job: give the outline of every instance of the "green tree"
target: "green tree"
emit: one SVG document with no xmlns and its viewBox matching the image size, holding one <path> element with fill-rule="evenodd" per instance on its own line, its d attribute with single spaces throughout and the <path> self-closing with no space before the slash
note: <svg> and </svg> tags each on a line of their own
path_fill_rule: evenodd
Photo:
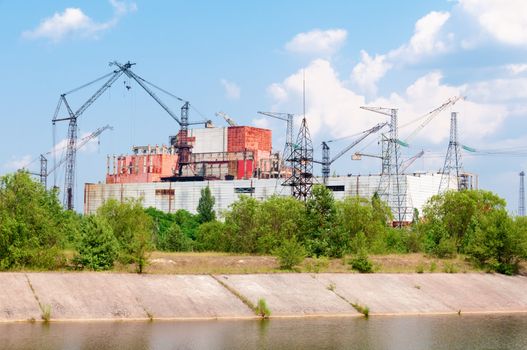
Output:
<svg viewBox="0 0 527 350">
<path fill-rule="evenodd" d="M 201 190 L 201 197 L 200 197 L 197 209 L 200 224 L 201 223 L 209 222 L 216 219 L 216 215 L 214 209 L 215 199 L 212 195 L 209 186 L 207 186 Z"/>
<path fill-rule="evenodd" d="M 138 273 L 142 272 L 148 260 L 148 253 L 154 248 L 152 239 L 153 225 L 151 217 L 142 208 L 140 200 L 128 200 L 123 203 L 120 203 L 114 199 L 110 199 L 103 204 L 97 211 L 97 215 L 106 219 L 119 243 L 120 248 L 119 259 L 122 263 L 135 263 Z"/>
<path fill-rule="evenodd" d="M 87 216 L 82 221 L 80 228 L 80 240 L 77 244 L 78 255 L 74 259 L 76 263 L 86 268 L 93 270 L 108 270 L 112 268 L 118 256 L 119 244 L 112 231 L 111 227 L 103 218 L 95 216 Z"/>
<path fill-rule="evenodd" d="M 258 208 L 260 204 L 256 199 L 242 195 L 239 200 L 230 205 L 230 209 L 225 214 L 225 232 L 227 237 L 228 251 L 250 253 L 256 253 L 258 249 Z"/>
<path fill-rule="evenodd" d="M 336 242 L 330 242 L 334 237 L 330 237 L 333 232 L 335 222 L 336 206 L 332 191 L 323 185 L 315 185 L 312 189 L 312 196 L 306 203 L 306 218 L 303 237 L 301 237 L 308 247 L 309 254 L 315 256 L 328 254 L 329 247 Z"/>
<path fill-rule="evenodd" d="M 65 241 L 65 234 L 61 222 L 65 215 L 64 211 L 58 200 L 56 191 L 48 191 L 39 183 L 33 180 L 27 172 L 20 171 L 12 174 L 5 175 L 0 178 L 0 269 L 7 269 L 25 267 L 47 269 L 52 269 L 63 262 L 63 257 L 61 251 Z"/>
<path fill-rule="evenodd" d="M 289 239 L 298 234 L 303 229 L 305 220 L 305 207 L 303 203 L 291 197 L 281 197 L 275 195 L 261 202 L 257 209 L 256 218 L 257 222 L 256 225 L 258 252 L 263 253 L 269 253 L 279 245 L 285 239 Z"/>
<path fill-rule="evenodd" d="M 149 215 L 152 220 L 153 228 L 153 239 L 156 249 L 165 250 L 164 245 L 166 241 L 166 235 L 168 230 L 172 224 L 176 222 L 176 216 L 172 213 L 167 213 L 152 207 L 150 207 L 144 210 Z"/>
</svg>

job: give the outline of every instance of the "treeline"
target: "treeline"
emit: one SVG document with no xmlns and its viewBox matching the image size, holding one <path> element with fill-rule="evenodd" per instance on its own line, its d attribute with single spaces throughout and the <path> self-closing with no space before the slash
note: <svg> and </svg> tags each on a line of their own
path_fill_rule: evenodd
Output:
<svg viewBox="0 0 527 350">
<path fill-rule="evenodd" d="M 274 196 L 262 202 L 244 195 L 217 218 L 214 208 L 214 200 L 208 188 L 203 189 L 196 215 L 182 209 L 170 214 L 151 208 L 143 209 L 140 202 L 131 200 L 121 203 L 111 199 L 100 207 L 95 215 L 85 216 L 63 210 L 54 191 L 47 191 L 26 173 L 18 172 L 0 178 L 0 270 L 25 268 L 48 269 L 65 268 L 110 269 L 116 264 L 134 264 L 138 272 L 142 272 L 147 262 L 149 252 L 153 250 L 174 251 L 214 251 L 253 254 L 272 254 L 277 256 L 282 267 L 291 268 L 308 256 L 334 258 L 349 256 L 352 267 L 363 272 L 371 271 L 372 267 L 368 254 L 379 254 L 419 252 L 442 258 L 462 254 L 482 269 L 509 274 L 517 273 L 520 261 L 527 259 L 527 218 L 509 216 L 505 208 L 505 201 L 490 192 L 482 191 L 449 192 L 432 197 L 423 210 L 422 217 L 403 229 L 394 229 L 388 223 L 393 219 L 389 207 L 376 195 L 369 199 L 350 197 L 336 201 L 331 191 L 323 186 L 314 186 L 311 199 L 304 203 L 289 197 Z M 66 259 L 64 252 L 73 251 L 71 259 Z"/>
</svg>

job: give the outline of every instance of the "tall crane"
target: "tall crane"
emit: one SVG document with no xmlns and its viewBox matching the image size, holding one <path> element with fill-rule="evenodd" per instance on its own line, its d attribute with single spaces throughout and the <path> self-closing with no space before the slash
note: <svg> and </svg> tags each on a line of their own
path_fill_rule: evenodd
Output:
<svg viewBox="0 0 527 350">
<path fill-rule="evenodd" d="M 405 172 L 415 161 L 423 156 L 425 152 L 422 150 L 415 155 L 405 160 L 401 163 L 401 167 L 400 169 L 401 173 L 405 173 Z"/>
<path fill-rule="evenodd" d="M 68 121 L 67 149 L 66 154 L 66 169 L 64 193 L 64 199 L 65 207 L 69 210 L 73 209 L 74 203 L 74 190 L 76 158 L 77 128 L 77 122 L 79 117 L 106 91 L 124 74 L 125 75 L 136 82 L 180 125 L 180 130 L 176 139 L 176 146 L 178 154 L 178 174 L 182 176 L 182 168 L 190 164 L 191 146 L 188 141 L 188 125 L 206 124 L 208 121 L 190 123 L 188 120 L 188 114 L 190 106 L 189 102 L 182 99 L 159 87 L 145 80 L 133 72 L 131 68 L 135 63 L 128 62 L 124 64 L 114 61 L 109 64 L 118 68 L 111 72 L 97 79 L 65 93 L 61 94 L 52 121 L 54 127 L 58 121 Z M 69 95 L 104 79 L 107 79 L 101 87 L 83 104 L 75 112 L 71 107 L 66 97 Z M 151 86 L 182 102 L 180 118 L 173 112 L 170 109 L 147 85 Z M 67 117 L 58 117 L 63 105 L 67 108 Z"/>
<path fill-rule="evenodd" d="M 128 64 L 95 80 L 60 95 L 59 101 L 56 108 L 52 121 L 54 127 L 58 121 L 68 121 L 67 147 L 66 154 L 66 169 L 64 193 L 64 202 L 67 209 L 72 210 L 74 206 L 74 188 L 75 176 L 77 133 L 77 120 L 105 91 L 109 89 L 116 80 L 123 74 L 125 70 L 130 68 L 132 64 Z M 71 94 L 106 78 L 108 78 L 100 88 L 83 104 L 75 112 L 71 107 L 66 97 Z M 66 106 L 68 116 L 64 117 L 59 117 L 62 105 Z"/>
<path fill-rule="evenodd" d="M 281 120 L 286 121 L 286 140 L 283 155 L 283 159 L 291 158 L 293 151 L 293 122 L 294 114 L 289 113 L 275 112 L 266 112 L 258 111 L 257 113 Z M 292 166 L 291 162 L 289 162 L 288 166 Z"/>
<path fill-rule="evenodd" d="M 229 125 L 230 126 L 237 126 L 237 124 L 227 113 L 220 111 L 215 113 L 216 116 L 219 117 L 223 118 Z"/>
<path fill-rule="evenodd" d="M 322 165 L 322 170 L 323 184 L 327 185 L 330 172 L 330 166 L 338 159 L 370 135 L 378 131 L 388 124 L 387 122 L 383 123 L 380 123 L 369 129 L 364 131 L 360 134 L 361 136 L 343 149 L 335 156 L 330 160 L 330 148 L 328 144 L 336 140 L 322 141 L 322 161 L 313 161 Z"/>
</svg>

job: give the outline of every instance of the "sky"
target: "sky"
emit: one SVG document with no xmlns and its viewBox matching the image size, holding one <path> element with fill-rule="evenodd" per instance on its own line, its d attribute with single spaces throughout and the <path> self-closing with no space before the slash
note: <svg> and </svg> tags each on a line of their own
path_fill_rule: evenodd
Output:
<svg viewBox="0 0 527 350">
<path fill-rule="evenodd" d="M 388 119 L 384 116 L 359 109 L 364 105 L 398 108 L 401 140 L 411 134 L 419 125 L 415 120 L 436 108 L 452 97 L 463 95 L 465 99 L 446 109 L 408 141 L 410 147 L 402 149 L 403 158 L 408 158 L 424 149 L 425 154 L 411 166 L 410 171 L 437 171 L 442 168 L 449 140 L 450 112 L 458 112 L 459 142 L 476 149 L 475 153 L 463 151 L 463 166 L 466 171 L 479 174 L 479 188 L 493 191 L 507 200 L 509 210 L 514 214 L 518 207 L 519 172 L 527 168 L 527 0 L 394 1 L 277 1 L 124 1 L 115 0 L 81 1 L 0 1 L 0 109 L 1 125 L 0 175 L 23 167 L 38 173 L 38 156 L 51 150 L 56 143 L 64 145 L 68 125 L 59 122 L 54 128 L 51 122 L 60 95 L 113 71 L 108 62 L 135 62 L 134 73 L 191 103 L 190 121 L 209 119 L 217 126 L 225 126 L 225 121 L 214 115 L 221 110 L 241 125 L 251 125 L 273 129 L 273 147 L 280 152 L 285 141 L 285 123 L 257 114 L 261 110 L 295 113 L 297 128 L 303 111 L 302 81 L 305 76 L 305 112 L 315 149 L 315 157 L 321 158 L 321 141 L 343 138 L 330 144 L 333 155 L 353 141 L 352 136 Z M 178 124 L 137 85 L 122 78 L 85 111 L 78 121 L 80 138 L 108 123 L 112 128 L 78 152 L 75 200 L 77 209 L 81 210 L 84 183 L 104 181 L 107 154 L 128 154 L 132 145 L 167 144 L 169 136 L 177 133 Z M 380 154 L 379 135 L 374 135 L 332 164 L 332 171 L 339 175 L 379 173 L 380 161 L 374 157 L 352 162 L 353 151 Z M 66 96 L 73 109 L 80 107 L 103 83 L 99 82 Z M 174 112 L 179 113 L 181 102 L 167 95 L 159 95 Z M 48 185 L 64 183 L 64 170 L 59 168 L 48 180 Z"/>
</svg>

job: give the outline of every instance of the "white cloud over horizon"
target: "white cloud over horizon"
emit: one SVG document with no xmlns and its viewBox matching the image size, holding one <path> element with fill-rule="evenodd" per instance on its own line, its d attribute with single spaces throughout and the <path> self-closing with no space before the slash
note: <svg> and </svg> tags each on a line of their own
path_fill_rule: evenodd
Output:
<svg viewBox="0 0 527 350">
<path fill-rule="evenodd" d="M 137 6 L 134 2 L 129 4 L 118 0 L 109 0 L 110 3 L 114 10 L 114 15 L 110 20 L 103 22 L 97 22 L 83 12 L 80 8 L 68 7 L 62 12 L 56 12 L 50 17 L 44 18 L 34 30 L 27 30 L 22 33 L 22 37 L 28 39 L 46 39 L 54 43 L 57 43 L 68 37 L 93 38 L 97 38 L 99 34 L 115 26 L 123 15 L 137 11 Z"/>
<path fill-rule="evenodd" d="M 314 29 L 308 32 L 303 32 L 296 35 L 285 45 L 286 50 L 290 52 L 305 54 L 326 55 L 330 55 L 336 52 L 344 43 L 347 37 L 347 31 L 343 29 L 330 29 L 328 30 Z"/>
</svg>

